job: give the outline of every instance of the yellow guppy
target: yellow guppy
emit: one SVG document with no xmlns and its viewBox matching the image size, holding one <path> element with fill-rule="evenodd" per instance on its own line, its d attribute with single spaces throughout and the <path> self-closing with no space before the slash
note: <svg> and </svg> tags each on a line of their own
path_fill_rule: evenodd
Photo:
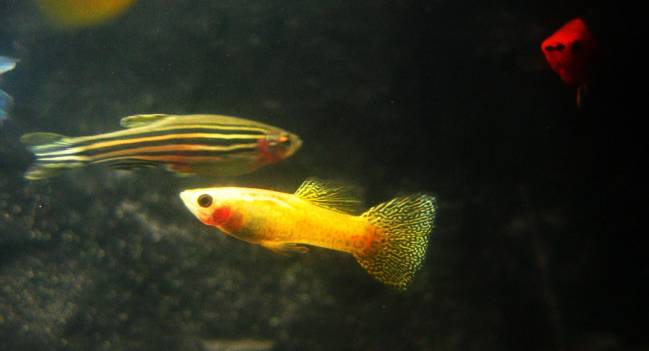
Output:
<svg viewBox="0 0 649 351">
<path fill-rule="evenodd" d="M 436 209 L 436 199 L 430 195 L 418 194 L 396 198 L 373 207 L 357 217 L 350 212 L 361 203 L 351 196 L 349 189 L 316 179 L 307 179 L 294 194 L 261 189 L 232 187 L 193 189 L 181 192 L 180 197 L 188 209 L 204 224 L 215 227 L 225 233 L 238 239 L 265 247 L 278 252 L 307 252 L 306 244 L 352 254 L 360 265 L 372 276 L 379 281 L 402 290 L 406 289 L 421 266 L 427 249 L 429 236 L 432 230 Z"/>
</svg>

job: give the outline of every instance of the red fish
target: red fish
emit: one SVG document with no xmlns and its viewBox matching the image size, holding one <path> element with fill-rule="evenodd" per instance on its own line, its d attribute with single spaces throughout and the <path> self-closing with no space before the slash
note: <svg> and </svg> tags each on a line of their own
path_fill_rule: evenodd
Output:
<svg viewBox="0 0 649 351">
<path fill-rule="evenodd" d="M 548 38 L 543 41 L 541 48 L 550 66 L 560 77 L 564 83 L 577 88 L 577 105 L 581 107 L 583 95 L 590 80 L 596 54 L 597 45 L 594 37 L 582 18 L 576 18 L 568 22 Z"/>
</svg>

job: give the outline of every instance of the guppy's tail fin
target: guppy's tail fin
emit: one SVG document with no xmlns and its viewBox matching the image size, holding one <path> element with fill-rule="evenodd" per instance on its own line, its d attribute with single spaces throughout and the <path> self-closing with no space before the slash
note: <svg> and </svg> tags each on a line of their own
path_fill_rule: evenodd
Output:
<svg viewBox="0 0 649 351">
<path fill-rule="evenodd" d="M 401 290 L 405 290 L 422 264 L 425 256 L 428 244 L 428 237 L 432 230 L 436 209 L 436 202 L 434 197 L 423 194 L 416 194 L 391 200 L 373 207 L 366 212 L 362 216 L 366 218 L 382 232 L 375 245 L 371 245 L 366 249 L 353 254 L 361 266 L 368 271 L 371 276 L 385 284 L 393 286 Z"/>
<path fill-rule="evenodd" d="M 21 142 L 27 145 L 28 149 L 33 152 L 36 157 L 35 163 L 29 167 L 24 176 L 27 180 L 38 180 L 48 178 L 54 176 L 61 170 L 80 167 L 84 165 L 81 157 L 74 154 L 74 150 L 70 149 L 70 138 L 54 133 L 37 132 L 23 135 L 20 139 Z"/>
</svg>

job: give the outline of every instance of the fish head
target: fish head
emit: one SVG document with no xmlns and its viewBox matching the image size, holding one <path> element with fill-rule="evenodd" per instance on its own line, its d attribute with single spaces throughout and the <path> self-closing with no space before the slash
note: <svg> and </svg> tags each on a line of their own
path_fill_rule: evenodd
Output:
<svg viewBox="0 0 649 351">
<path fill-rule="evenodd" d="M 295 134 L 281 130 L 273 130 L 257 141 L 257 148 L 263 164 L 272 164 L 289 157 L 292 155 L 301 147 L 302 143 L 301 139 Z"/>
<path fill-rule="evenodd" d="M 216 227 L 228 233 L 230 233 L 237 228 L 241 218 L 238 204 L 240 201 L 240 195 L 236 188 L 204 188 L 187 190 L 180 193 L 180 197 L 187 208 L 203 223 L 209 226 Z"/>
<path fill-rule="evenodd" d="M 541 48 L 550 67 L 559 75 L 563 82 L 569 85 L 576 86 L 587 83 L 594 59 L 597 46 L 593 36 L 583 20 L 579 17 L 566 24 L 553 34 L 542 42 Z"/>
</svg>

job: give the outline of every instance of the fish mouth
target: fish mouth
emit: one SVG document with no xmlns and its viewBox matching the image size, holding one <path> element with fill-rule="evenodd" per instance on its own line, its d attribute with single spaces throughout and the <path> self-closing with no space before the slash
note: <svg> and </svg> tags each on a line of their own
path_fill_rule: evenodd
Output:
<svg viewBox="0 0 649 351">
<path fill-rule="evenodd" d="M 179 196 L 183 202 L 186 207 L 191 211 L 193 212 L 192 209 L 192 207 L 190 207 L 191 199 L 192 197 L 190 191 L 186 190 L 180 193 Z"/>
<path fill-rule="evenodd" d="M 198 206 L 197 201 L 196 191 L 192 190 L 185 190 L 180 193 L 179 196 L 187 209 L 200 221 L 204 223 L 206 219 L 210 216 L 211 212 L 207 209 Z"/>
<path fill-rule="evenodd" d="M 285 156 L 285 157 L 289 157 L 293 155 L 296 151 L 300 149 L 303 143 L 300 137 L 295 134 L 290 133 L 291 143 L 291 147 L 287 152 Z"/>
</svg>

